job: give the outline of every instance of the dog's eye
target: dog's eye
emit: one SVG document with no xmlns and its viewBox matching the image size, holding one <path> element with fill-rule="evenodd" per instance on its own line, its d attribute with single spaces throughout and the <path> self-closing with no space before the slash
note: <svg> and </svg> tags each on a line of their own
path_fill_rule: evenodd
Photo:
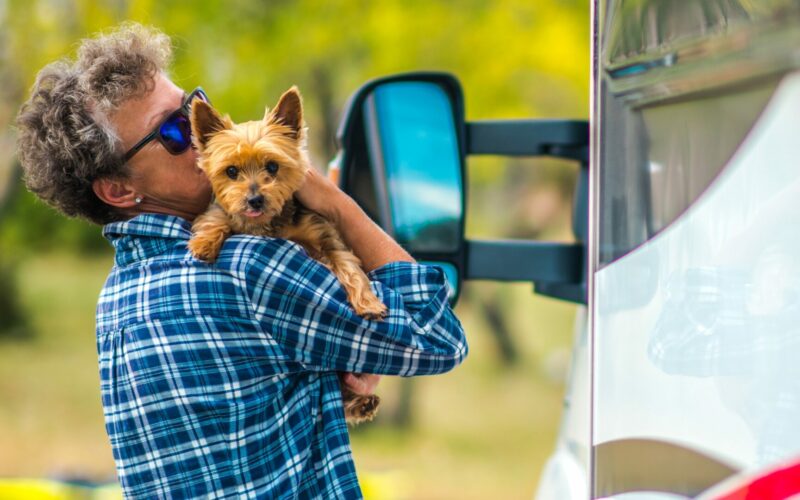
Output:
<svg viewBox="0 0 800 500">
<path fill-rule="evenodd" d="M 233 166 L 229 166 L 225 171 L 227 176 L 232 179 L 236 179 L 238 175 L 238 170 L 237 168 Z"/>
<path fill-rule="evenodd" d="M 279 165 L 274 161 L 270 161 L 265 165 L 266 171 L 272 175 L 275 175 L 279 169 Z"/>
</svg>

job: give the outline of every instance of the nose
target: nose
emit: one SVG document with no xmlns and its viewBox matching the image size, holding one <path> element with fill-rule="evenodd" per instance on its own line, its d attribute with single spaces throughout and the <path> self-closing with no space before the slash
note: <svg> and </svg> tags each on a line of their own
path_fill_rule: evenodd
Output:
<svg viewBox="0 0 800 500">
<path fill-rule="evenodd" d="M 260 193 L 256 195 L 250 196 L 247 199 L 247 204 L 252 208 L 257 210 L 263 208 L 264 202 L 264 197 Z"/>
</svg>

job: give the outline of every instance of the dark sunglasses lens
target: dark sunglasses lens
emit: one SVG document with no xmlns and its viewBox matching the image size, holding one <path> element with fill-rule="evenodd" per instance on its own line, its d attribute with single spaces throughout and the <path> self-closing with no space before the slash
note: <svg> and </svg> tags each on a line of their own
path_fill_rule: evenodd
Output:
<svg viewBox="0 0 800 500">
<path fill-rule="evenodd" d="M 159 132 L 164 146 L 171 154 L 179 154 L 186 150 L 191 144 L 191 128 L 189 120 L 183 113 L 177 112 L 168 118 L 162 125 Z"/>
</svg>

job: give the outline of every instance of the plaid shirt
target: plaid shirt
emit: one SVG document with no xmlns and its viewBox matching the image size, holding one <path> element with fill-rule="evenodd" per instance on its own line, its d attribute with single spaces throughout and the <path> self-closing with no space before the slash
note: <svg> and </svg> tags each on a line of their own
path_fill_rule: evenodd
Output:
<svg viewBox="0 0 800 500">
<path fill-rule="evenodd" d="M 97 344 L 105 421 L 123 491 L 128 497 L 279 498 L 361 498 L 353 462 L 336 371 L 360 372 L 406 376 L 443 373 L 460 363 L 468 351 L 461 326 L 448 305 L 446 284 L 440 269 L 409 263 L 391 263 L 369 273 L 373 289 L 390 310 L 384 322 L 369 321 L 354 314 L 337 279 L 293 241 L 239 235 L 228 238 L 215 264 L 198 261 L 187 250 L 191 224 L 177 217 L 149 214 L 105 226 L 104 233 L 116 249 L 115 264 L 100 295 L 97 311 Z"/>
</svg>

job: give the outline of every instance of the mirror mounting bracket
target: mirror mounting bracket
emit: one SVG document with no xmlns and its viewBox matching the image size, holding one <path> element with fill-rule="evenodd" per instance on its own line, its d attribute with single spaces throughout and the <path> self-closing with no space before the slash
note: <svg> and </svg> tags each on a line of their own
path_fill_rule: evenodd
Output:
<svg viewBox="0 0 800 500">
<path fill-rule="evenodd" d="M 584 245 L 579 243 L 566 243 L 519 240 L 467 240 L 465 278 L 470 280 L 519 281 L 533 282 L 536 293 L 579 303 L 586 303 L 586 289 L 584 275 Z"/>
<path fill-rule="evenodd" d="M 467 143 L 467 154 L 472 155 L 529 156 L 550 156 L 578 161 L 584 165 L 588 165 L 589 122 L 584 120 L 525 119 L 527 120 L 488 120 L 468 122 L 466 127 Z"/>
<path fill-rule="evenodd" d="M 580 283 L 582 278 L 580 262 L 583 258 L 583 244 L 520 240 L 467 240 L 467 256 L 466 279 L 483 279 L 505 281 L 535 281 L 573 283 Z"/>
<path fill-rule="evenodd" d="M 467 265 L 466 274 L 468 279 L 491 279 L 509 281 L 533 281 L 536 293 L 579 303 L 586 303 L 586 265 L 585 246 L 588 224 L 589 123 L 585 120 L 526 119 L 522 120 L 495 120 L 475 121 L 466 123 L 467 155 L 546 156 L 576 161 L 581 165 L 576 186 L 573 220 L 573 230 L 577 243 L 567 244 L 534 241 L 524 242 L 489 242 L 467 241 Z"/>
</svg>

